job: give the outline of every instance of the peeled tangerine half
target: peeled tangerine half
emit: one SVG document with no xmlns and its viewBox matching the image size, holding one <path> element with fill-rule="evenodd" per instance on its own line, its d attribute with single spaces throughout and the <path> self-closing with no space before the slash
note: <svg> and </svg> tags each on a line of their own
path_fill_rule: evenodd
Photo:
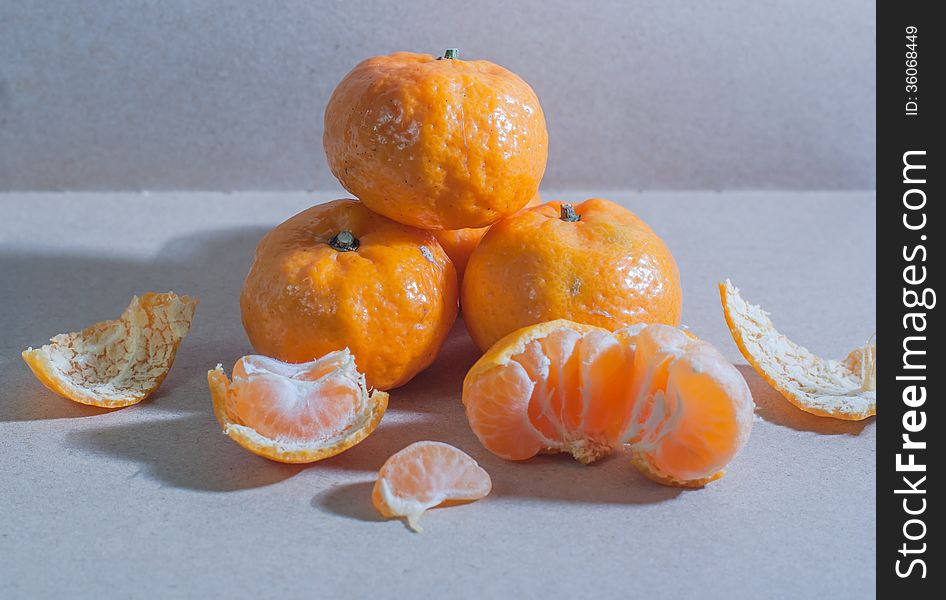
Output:
<svg viewBox="0 0 946 600">
<path fill-rule="evenodd" d="M 418 521 L 427 510 L 440 505 L 474 501 L 485 497 L 491 491 L 491 480 L 487 472 L 472 458 L 457 448 L 441 442 L 431 441 L 418 441 L 391 456 L 380 469 L 372 494 L 373 504 L 385 518 L 406 517 L 408 525 L 415 531 L 421 531 Z"/>
<path fill-rule="evenodd" d="M 329 353 L 319 359 L 305 363 L 293 364 L 258 355 L 244 356 L 235 363 L 230 381 L 220 365 L 207 373 L 215 414 L 225 433 L 247 450 L 276 461 L 290 463 L 310 463 L 336 455 L 359 443 L 375 430 L 387 408 L 389 394 L 379 391 L 369 391 L 363 374 L 357 372 L 353 355 L 347 349 Z"/>
<path fill-rule="evenodd" d="M 753 402 L 745 379 L 714 347 L 675 327 L 657 324 L 632 326 L 614 332 L 561 319 L 520 329 L 497 342 L 472 368 L 464 380 L 462 400 L 472 429 L 487 449 L 508 460 L 525 460 L 540 452 L 566 452 L 585 464 L 601 458 L 623 443 L 629 444 L 633 462 L 647 477 L 668 485 L 696 488 L 723 475 L 723 469 L 747 441 L 752 422 Z"/>
<path fill-rule="evenodd" d="M 735 341 L 744 357 L 761 376 L 790 402 L 801 410 L 816 415 L 847 420 L 863 420 L 876 414 L 876 345 L 873 341 L 852 351 L 843 361 L 827 360 L 815 355 L 778 332 L 766 312 L 760 306 L 747 303 L 740 295 L 738 289 L 729 280 L 719 284 L 722 303 L 727 323 Z"/>
<path fill-rule="evenodd" d="M 29 348 L 21 355 L 38 379 L 50 390 L 68 399 L 84 404 L 107 408 L 119 408 L 139 403 L 159 388 L 173 364 L 179 344 L 189 331 L 198 299 L 169 293 L 149 292 L 140 297 L 135 296 L 118 319 L 97 323 L 79 332 L 60 334 L 52 338 L 49 344 L 36 349 Z"/>
</svg>

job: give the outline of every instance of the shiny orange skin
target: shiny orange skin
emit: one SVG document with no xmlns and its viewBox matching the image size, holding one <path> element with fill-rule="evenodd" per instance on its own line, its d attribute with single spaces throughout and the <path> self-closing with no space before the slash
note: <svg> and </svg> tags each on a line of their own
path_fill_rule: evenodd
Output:
<svg viewBox="0 0 946 600">
<path fill-rule="evenodd" d="M 325 110 L 323 144 L 330 168 L 343 186 L 372 210 L 404 224 L 435 230 L 485 227 L 522 208 L 535 194 L 546 167 L 548 136 L 543 112 L 533 89 L 518 76 L 491 62 L 481 60 L 439 59 L 429 55 L 401 52 L 363 60 L 338 84 Z"/>
<path fill-rule="evenodd" d="M 465 323 L 475 342 L 484 351 L 505 335 L 522 327 L 556 319 L 564 319 L 612 330 L 638 323 L 661 323 L 676 326 L 680 322 L 682 302 L 678 268 L 667 246 L 645 223 L 630 211 L 608 200 L 593 198 L 573 207 L 581 220 L 571 223 L 560 218 L 561 202 L 555 201 L 521 211 L 492 226 L 471 256 L 464 275 L 461 298 Z"/>
<path fill-rule="evenodd" d="M 372 212 L 356 200 L 345 199 L 317 205 L 295 215 L 268 233 L 260 242 L 241 294 L 242 323 L 256 352 L 295 364 L 312 360 L 334 350 L 350 348 L 370 387 L 385 390 L 403 385 L 432 362 L 457 317 L 457 278 L 453 265 L 430 232 L 403 225 Z M 329 245 L 329 240 L 340 231 L 349 230 L 361 242 L 357 250 L 341 252 Z"/>
<path fill-rule="evenodd" d="M 490 227 L 482 228 L 470 228 L 454 230 L 436 230 L 432 232 L 453 263 L 458 275 L 458 279 L 461 283 L 463 275 L 470 256 Z M 536 194 L 525 207 L 527 208 L 541 204 L 540 193 Z"/>
</svg>

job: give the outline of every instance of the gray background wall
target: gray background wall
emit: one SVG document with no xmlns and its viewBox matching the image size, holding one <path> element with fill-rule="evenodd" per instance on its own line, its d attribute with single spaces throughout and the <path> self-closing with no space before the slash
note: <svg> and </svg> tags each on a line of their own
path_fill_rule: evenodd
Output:
<svg viewBox="0 0 946 600">
<path fill-rule="evenodd" d="M 512 69 L 533 85 L 543 103 L 550 130 L 550 159 L 544 187 L 627 188 L 703 188 L 868 189 L 874 186 L 875 35 L 874 4 L 865 0 L 748 0 L 621 2 L 427 0 L 404 3 L 391 2 L 130 0 L 118 1 L 0 0 L 0 189 L 223 189 L 309 189 L 335 186 L 321 150 L 321 113 L 334 85 L 360 58 L 402 49 L 437 53 L 449 46 L 460 46 L 464 57 L 490 59 Z"/>
</svg>

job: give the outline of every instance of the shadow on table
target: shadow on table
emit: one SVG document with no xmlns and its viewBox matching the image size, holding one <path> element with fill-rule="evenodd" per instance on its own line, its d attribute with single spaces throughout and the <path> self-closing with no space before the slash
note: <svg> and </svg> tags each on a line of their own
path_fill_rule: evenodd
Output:
<svg viewBox="0 0 946 600">
<path fill-rule="evenodd" d="M 376 472 L 390 454 L 419 439 L 463 440 L 466 445 L 478 444 L 466 424 L 461 404 L 459 383 L 466 368 L 476 358 L 462 324 L 458 324 L 451 333 L 442 353 L 431 368 L 408 385 L 394 392 L 393 404 L 377 432 L 352 449 L 336 457 L 306 467 L 283 465 L 253 455 L 222 434 L 212 414 L 205 380 L 206 368 L 200 368 L 199 379 L 185 377 L 176 390 L 165 399 L 128 408 L 122 411 L 143 411 L 133 423 L 109 424 L 105 416 L 102 427 L 78 432 L 69 437 L 69 443 L 77 449 L 141 464 L 143 473 L 170 486 L 208 491 L 229 491 L 273 484 L 292 476 L 305 468 Z M 329 509 L 369 515 L 355 499 L 355 491 L 344 485 L 331 491 L 333 495 L 324 502 Z M 370 508 L 370 485 L 366 497 Z M 196 410 L 191 400 L 198 399 Z"/>
<path fill-rule="evenodd" d="M 5 335 L 0 341 L 0 380 L 3 384 L 0 400 L 0 422 L 91 417 L 111 412 L 70 402 L 49 391 L 38 382 L 18 354 L 28 346 L 39 347 L 55 334 L 78 330 L 99 321 L 116 318 L 127 305 L 132 295 L 150 291 L 172 290 L 198 296 L 201 300 L 191 332 L 182 344 L 175 364 L 161 388 L 139 407 L 153 406 L 168 410 L 205 410 L 204 402 L 193 403 L 175 393 L 179 387 L 197 378 L 204 378 L 209 367 L 194 358 L 209 354 L 230 363 L 249 349 L 240 325 L 239 291 L 256 245 L 266 230 L 254 227 L 181 237 L 168 243 L 151 259 L 133 260 L 109 259 L 71 255 L 41 255 L 12 253 L 8 248 L 0 252 L 0 269 L 5 283 L 0 288 L 0 306 L 6 307 L 0 316 L 0 329 Z M 225 327 L 214 327 L 214 321 L 232 323 Z"/>
<path fill-rule="evenodd" d="M 416 441 L 431 440 L 448 443 L 468 453 L 490 473 L 493 483 L 493 495 L 511 496 L 562 502 L 624 504 L 650 504 L 672 499 L 685 491 L 656 484 L 639 474 L 629 463 L 629 459 L 619 452 L 593 465 L 583 465 L 564 455 L 541 455 L 524 462 L 505 461 L 487 451 L 470 429 L 461 401 L 462 381 L 465 374 L 479 356 L 479 352 L 466 332 L 461 320 L 457 322 L 433 365 L 402 388 L 392 391 L 389 408 L 378 430 L 358 445 L 338 456 L 323 461 L 312 467 L 365 473 L 372 481 L 341 485 L 317 494 L 312 501 L 313 508 L 348 518 L 374 521 L 379 517 L 371 504 L 370 495 L 374 477 L 388 457 Z"/>
<path fill-rule="evenodd" d="M 249 350 L 240 322 L 239 292 L 255 248 L 265 228 L 242 228 L 219 232 L 186 236 L 169 242 L 152 259 L 123 261 L 80 256 L 0 254 L 0 270 L 9 284 L 0 288 L 0 305 L 15 308 L 0 315 L 0 329 L 9 335 L 1 342 L 13 346 L 3 351 L 0 374 L 5 387 L 0 402 L 0 422 L 82 418 L 84 426 L 66 437 L 71 448 L 141 464 L 140 473 L 171 486 L 210 491 L 229 491 L 274 484 L 298 473 L 302 468 L 274 463 L 248 453 L 224 435 L 213 417 L 206 385 L 207 356 L 228 366 Z M 160 389 L 149 400 L 125 409 L 107 410 L 83 406 L 60 397 L 44 388 L 16 354 L 28 345 L 39 346 L 53 334 L 80 329 L 95 322 L 118 317 L 134 293 L 172 290 L 201 298 L 192 329 L 179 349 L 175 364 Z M 31 283 L 29 290 L 16 283 Z M 85 425 L 93 417 L 94 429 Z"/>
<path fill-rule="evenodd" d="M 375 474 L 391 455 L 416 441 L 431 440 L 448 443 L 470 454 L 490 474 L 493 484 L 492 495 L 545 500 L 553 502 L 636 505 L 664 502 L 688 491 L 659 485 L 640 475 L 629 463 L 629 457 L 619 452 L 592 465 L 583 465 L 565 455 L 540 455 L 523 462 L 506 461 L 486 451 L 470 430 L 459 402 L 449 402 L 438 415 L 411 410 L 408 406 L 390 409 L 377 432 L 358 445 L 343 454 L 324 461 L 312 467 L 361 472 L 372 481 L 344 485 L 323 491 L 313 498 L 312 505 L 322 511 L 357 520 L 376 520 L 377 513 L 371 504 L 370 494 Z"/>
<path fill-rule="evenodd" d="M 271 485 L 293 476 L 302 470 L 301 466 L 276 463 L 249 453 L 223 434 L 208 408 L 207 414 L 191 414 L 182 416 L 158 418 L 78 431 L 70 435 L 67 443 L 73 448 L 119 460 L 141 464 L 140 474 L 174 487 L 204 491 L 225 492 Z"/>
<path fill-rule="evenodd" d="M 122 410 L 143 412 L 133 423 L 109 424 L 104 416 L 102 427 L 80 431 L 70 436 L 69 443 L 77 449 L 141 464 L 143 473 L 170 486 L 208 491 L 229 491 L 273 484 L 299 473 L 303 469 L 332 468 L 353 471 L 376 472 L 389 455 L 414 441 L 427 438 L 454 439 L 464 436 L 458 429 L 465 428 L 465 442 L 478 444 L 466 424 L 459 397 L 459 385 L 466 362 L 472 362 L 465 331 L 460 323 L 451 333 L 443 353 L 429 371 L 395 392 L 394 408 L 389 411 L 378 431 L 356 447 L 336 457 L 306 467 L 283 465 L 253 455 L 222 434 L 212 413 L 205 381 L 206 369 L 203 364 L 198 379 L 186 377 L 169 397 Z M 334 509 L 361 512 L 358 503 L 349 503 L 355 494 L 343 485 L 326 504 Z M 370 488 L 367 501 L 370 508 Z M 239 329 L 239 315 L 235 318 Z"/>
<path fill-rule="evenodd" d="M 509 462 L 482 452 L 471 452 L 490 475 L 493 483 L 491 496 L 525 498 L 560 503 L 641 505 L 658 503 L 671 500 L 683 493 L 698 493 L 698 490 L 685 490 L 659 485 L 640 475 L 629 463 L 628 457 L 619 453 L 594 465 L 582 465 L 567 456 L 539 456 L 525 462 Z M 314 496 L 310 504 L 318 510 L 355 520 L 366 521 L 382 520 L 371 501 L 371 493 L 374 482 L 372 469 L 372 480 L 334 486 Z M 384 445 L 395 451 L 402 447 L 395 440 L 401 437 L 445 440 L 450 437 L 441 430 L 440 435 L 424 436 L 423 431 L 412 427 L 413 434 L 401 436 L 398 431 L 388 430 L 387 434 L 380 433 L 368 439 L 388 440 Z M 363 458 L 352 456 L 354 450 L 345 453 L 349 462 L 365 461 L 364 466 L 379 467 L 389 455 L 386 447 L 384 455 L 374 451 L 361 453 Z M 469 445 L 456 445 L 467 452 L 475 449 Z M 333 467 L 328 460 L 323 468 Z"/>
<path fill-rule="evenodd" d="M 378 522 L 386 520 L 373 506 L 371 497 L 374 481 L 364 481 L 355 483 L 339 484 L 314 497 L 311 502 L 312 507 L 340 516 L 355 520 L 370 522 Z"/>
<path fill-rule="evenodd" d="M 755 414 L 767 422 L 801 431 L 808 431 L 826 435 L 858 435 L 875 419 L 871 418 L 860 421 L 848 421 L 825 417 L 821 417 L 807 413 L 795 407 L 767 382 L 749 365 L 736 365 L 749 385 L 756 406 Z"/>
</svg>

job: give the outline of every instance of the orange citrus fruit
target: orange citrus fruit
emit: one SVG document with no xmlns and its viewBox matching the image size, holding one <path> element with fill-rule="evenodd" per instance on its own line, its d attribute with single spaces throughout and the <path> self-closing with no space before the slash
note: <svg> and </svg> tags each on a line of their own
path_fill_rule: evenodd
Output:
<svg viewBox="0 0 946 600">
<path fill-rule="evenodd" d="M 363 375 L 357 371 L 352 355 L 348 350 L 334 351 L 312 362 L 293 364 L 262 356 L 252 355 L 241 357 L 234 365 L 231 382 L 220 365 L 207 373 L 215 414 L 225 433 L 247 450 L 273 460 L 288 463 L 310 463 L 336 455 L 360 442 L 376 429 L 387 408 L 388 394 L 380 391 L 369 392 Z"/>
<path fill-rule="evenodd" d="M 458 311 L 456 274 L 453 265 L 430 232 L 402 225 L 374 213 L 356 200 L 338 200 L 306 209 L 275 228 L 261 240 L 241 293 L 242 321 L 255 351 L 287 362 L 305 362 L 335 350 L 350 348 L 370 387 L 389 389 L 403 385 L 432 362 L 452 326 Z"/>
<path fill-rule="evenodd" d="M 457 272 L 458 280 L 462 282 L 462 277 L 471 254 L 488 230 L 490 226 L 478 228 L 469 228 L 453 230 L 433 230 L 432 232 L 453 263 Z M 526 208 L 541 204 L 540 194 L 536 193 L 526 206 Z"/>
<path fill-rule="evenodd" d="M 84 404 L 107 408 L 120 408 L 141 402 L 159 388 L 172 366 L 180 343 L 189 330 L 199 300 L 170 293 L 149 292 L 140 297 L 135 296 L 118 319 L 97 323 L 79 332 L 60 334 L 52 338 L 49 344 L 36 349 L 30 348 L 22 353 L 23 358 L 40 381 L 50 390 L 68 399 Z"/>
<path fill-rule="evenodd" d="M 372 210 L 402 223 L 428 229 L 456 229 L 487 226 L 523 207 L 535 195 L 546 166 L 548 137 L 542 108 L 532 88 L 515 74 L 491 62 L 462 60 L 452 53 L 442 59 L 424 54 L 402 52 L 369 58 L 357 65 L 336 87 L 325 110 L 323 144 L 331 170 L 345 188 Z"/>
<path fill-rule="evenodd" d="M 468 502 L 480 499 L 488 495 L 491 489 L 491 481 L 487 472 L 479 466 L 475 460 L 457 448 L 441 442 L 421 441 L 412 444 L 391 456 L 380 469 L 372 494 L 373 503 L 380 513 L 387 518 L 406 517 L 408 525 L 415 531 L 421 531 L 418 520 L 428 509 L 448 503 Z"/>
<path fill-rule="evenodd" d="M 732 283 L 728 280 L 718 285 L 726 320 L 738 348 L 752 367 L 790 402 L 803 411 L 820 416 L 849 420 L 863 420 L 876 414 L 876 344 L 872 341 L 850 352 L 844 360 L 839 361 L 822 359 L 778 332 L 768 315 L 760 306 L 746 302 Z"/>
<path fill-rule="evenodd" d="M 641 220 L 628 210 L 610 201 L 594 198 L 574 206 L 559 202 L 551 202 L 521 211 L 492 226 L 470 257 L 463 279 L 462 300 L 465 322 L 474 341 L 484 350 L 509 333 L 525 326 L 561 318 L 614 330 L 631 324 L 648 322 L 679 325 L 682 305 L 680 281 L 675 260 L 662 240 Z"/>
<path fill-rule="evenodd" d="M 525 327 L 498 341 L 471 369 L 464 380 L 462 397 L 470 427 L 488 450 L 508 460 L 525 460 L 540 452 L 566 452 L 585 464 L 595 461 L 625 443 L 630 446 L 634 464 L 646 475 L 667 485 L 700 486 L 722 475 L 722 470 L 746 442 L 752 423 L 752 398 L 743 377 L 714 347 L 677 328 L 659 324 L 631 326 L 612 333 L 603 328 L 561 320 Z"/>
</svg>

